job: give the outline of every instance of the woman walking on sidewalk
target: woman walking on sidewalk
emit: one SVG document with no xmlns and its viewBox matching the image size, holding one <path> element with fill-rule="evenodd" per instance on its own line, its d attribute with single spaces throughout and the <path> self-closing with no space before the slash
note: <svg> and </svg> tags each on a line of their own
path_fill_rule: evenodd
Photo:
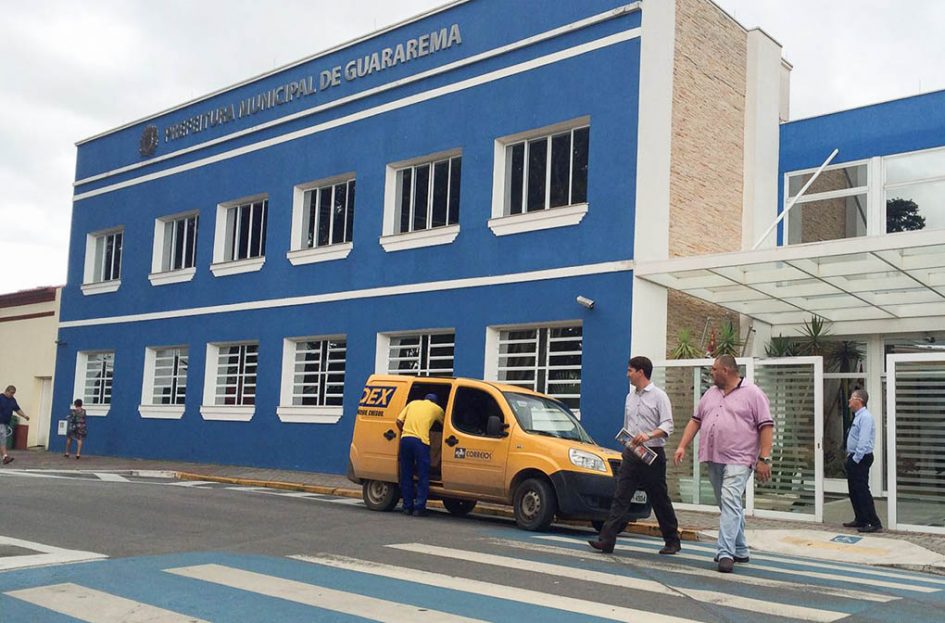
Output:
<svg viewBox="0 0 945 623">
<path fill-rule="evenodd" d="M 70 448 L 73 437 L 76 441 L 76 460 L 80 459 L 82 446 L 87 433 L 86 412 L 81 399 L 76 399 L 70 412 L 68 419 L 67 437 L 64 457 L 70 458 Z"/>
</svg>

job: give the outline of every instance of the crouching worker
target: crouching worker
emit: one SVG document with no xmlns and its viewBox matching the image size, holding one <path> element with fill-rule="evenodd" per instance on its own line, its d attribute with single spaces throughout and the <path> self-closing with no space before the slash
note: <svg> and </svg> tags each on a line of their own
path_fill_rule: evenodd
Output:
<svg viewBox="0 0 945 623">
<path fill-rule="evenodd" d="M 426 505 L 429 489 L 429 474 L 431 458 L 430 447 L 430 430 L 435 423 L 444 421 L 444 411 L 438 404 L 438 395 L 429 392 L 422 400 L 413 400 L 402 410 L 397 419 L 397 425 L 401 432 L 399 451 L 400 481 L 403 504 L 403 512 L 408 515 L 423 516 L 427 514 Z M 416 487 L 414 481 L 415 473 L 417 477 Z"/>
</svg>

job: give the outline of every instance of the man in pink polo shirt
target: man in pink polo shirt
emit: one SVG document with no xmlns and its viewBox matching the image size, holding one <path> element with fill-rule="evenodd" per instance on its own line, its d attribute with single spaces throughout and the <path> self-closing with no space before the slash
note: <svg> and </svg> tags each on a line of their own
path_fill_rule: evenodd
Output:
<svg viewBox="0 0 945 623">
<path fill-rule="evenodd" d="M 699 458 L 706 466 L 721 513 L 717 550 L 718 572 L 732 573 L 735 562 L 749 562 L 749 551 L 744 532 L 745 520 L 742 500 L 749 477 L 754 469 L 759 482 L 766 482 L 771 476 L 771 453 L 774 425 L 769 409 L 768 399 L 761 389 L 739 376 L 737 364 L 733 356 L 723 355 L 716 359 L 711 369 L 714 385 L 705 392 L 685 429 L 674 455 L 675 464 L 680 464 L 691 441 L 700 429 Z"/>
</svg>

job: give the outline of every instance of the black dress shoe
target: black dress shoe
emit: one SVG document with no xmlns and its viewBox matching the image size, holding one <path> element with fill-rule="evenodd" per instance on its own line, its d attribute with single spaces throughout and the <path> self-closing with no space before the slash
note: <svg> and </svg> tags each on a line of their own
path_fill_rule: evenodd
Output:
<svg viewBox="0 0 945 623">
<path fill-rule="evenodd" d="M 659 550 L 659 554 L 664 555 L 672 555 L 678 553 L 681 549 L 681 544 L 679 542 L 666 544 L 663 548 Z"/>
<path fill-rule="evenodd" d="M 601 541 L 597 540 L 589 540 L 588 543 L 592 548 L 602 553 L 608 554 L 612 553 L 614 549 L 614 545 L 609 545 Z"/>
<path fill-rule="evenodd" d="M 883 531 L 883 526 L 876 524 L 868 524 L 856 529 L 861 533 L 875 533 Z"/>
<path fill-rule="evenodd" d="M 411 516 L 413 513 L 413 509 L 411 508 L 403 508 L 402 511 L 404 515 Z"/>
<path fill-rule="evenodd" d="M 738 556 L 734 556 L 733 559 L 735 563 L 746 563 L 750 562 L 750 556 L 742 557 Z M 714 562 L 719 562 L 719 557 L 717 554 L 714 558 Z"/>
<path fill-rule="evenodd" d="M 864 526 L 865 524 L 862 523 L 857 521 L 852 521 L 850 522 L 844 522 L 842 525 L 847 528 L 859 528 Z"/>
<path fill-rule="evenodd" d="M 428 515 L 428 511 L 424 508 L 418 508 L 413 511 L 413 515 L 417 517 L 425 517 Z"/>
<path fill-rule="evenodd" d="M 731 573 L 734 568 L 734 559 L 727 557 L 722 557 L 718 562 L 718 571 L 722 573 Z"/>
</svg>

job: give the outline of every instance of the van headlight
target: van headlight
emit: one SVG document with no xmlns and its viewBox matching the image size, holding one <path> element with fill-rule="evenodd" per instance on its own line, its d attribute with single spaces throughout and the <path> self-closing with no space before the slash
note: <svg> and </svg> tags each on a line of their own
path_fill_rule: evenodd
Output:
<svg viewBox="0 0 945 623">
<path fill-rule="evenodd" d="M 575 466 L 587 469 L 603 472 L 607 471 L 604 461 L 596 455 L 588 452 L 571 448 L 569 451 L 569 459 Z"/>
</svg>

